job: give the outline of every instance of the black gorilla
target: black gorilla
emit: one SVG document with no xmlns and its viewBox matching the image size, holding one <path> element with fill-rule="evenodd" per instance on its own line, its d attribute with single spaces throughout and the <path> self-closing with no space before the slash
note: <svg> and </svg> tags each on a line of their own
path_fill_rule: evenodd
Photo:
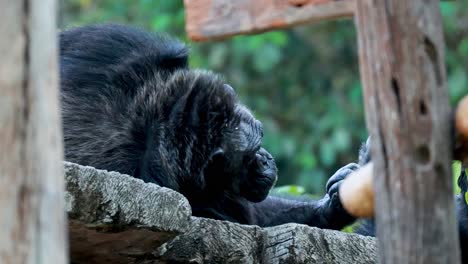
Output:
<svg viewBox="0 0 468 264">
<path fill-rule="evenodd" d="M 137 29 L 119 25 L 95 25 L 64 31 L 60 36 L 61 97 L 66 160 L 77 163 L 126 174 L 176 190 L 186 196 L 192 207 L 193 215 L 263 226 L 271 226 L 291 222 L 306 224 L 323 228 L 340 229 L 355 220 L 342 209 L 337 193 L 342 179 L 357 168 L 358 164 L 350 164 L 341 169 L 329 180 L 325 197 L 317 201 L 297 201 L 267 196 L 276 180 L 277 170 L 272 156 L 261 147 L 262 125 L 238 100 L 233 89 L 219 76 L 207 71 L 188 69 L 187 61 L 188 49 L 178 41 L 159 35 L 153 35 Z"/>
<path fill-rule="evenodd" d="M 461 193 L 455 196 L 456 204 L 456 209 L 458 221 L 459 234 L 460 238 L 460 247 L 462 255 L 462 263 L 468 264 L 468 205 L 465 199 L 468 188 L 468 179 L 466 174 L 463 169 L 458 179 L 458 185 L 461 189 Z M 361 220 L 355 228 L 355 232 L 362 235 L 371 236 L 375 236 L 375 222 L 372 220 Z M 359 152 L 359 165 L 361 166 L 367 163 L 371 160 L 370 149 L 371 140 L 368 138 L 365 144 L 363 144 Z"/>
</svg>

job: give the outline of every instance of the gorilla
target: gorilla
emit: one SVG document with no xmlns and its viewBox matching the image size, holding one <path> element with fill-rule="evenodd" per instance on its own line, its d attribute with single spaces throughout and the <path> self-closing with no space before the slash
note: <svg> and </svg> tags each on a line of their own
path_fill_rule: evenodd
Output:
<svg viewBox="0 0 468 264">
<path fill-rule="evenodd" d="M 263 136 L 262 125 L 238 99 L 234 90 L 218 75 L 209 71 L 188 69 L 188 48 L 180 42 L 163 35 L 153 34 L 127 26 L 112 24 L 79 27 L 60 33 L 60 91 L 66 161 L 130 175 L 149 183 L 153 183 L 170 188 L 184 195 L 192 207 L 193 215 L 203 217 L 262 226 L 271 226 L 292 222 L 330 229 L 340 229 L 353 222 L 354 218 L 343 209 L 338 197 L 338 188 L 342 180 L 350 173 L 358 168 L 357 164 L 351 163 L 336 172 L 327 183 L 325 196 L 318 200 L 297 201 L 268 195 L 276 180 L 277 170 L 274 159 L 261 145 Z"/>
</svg>

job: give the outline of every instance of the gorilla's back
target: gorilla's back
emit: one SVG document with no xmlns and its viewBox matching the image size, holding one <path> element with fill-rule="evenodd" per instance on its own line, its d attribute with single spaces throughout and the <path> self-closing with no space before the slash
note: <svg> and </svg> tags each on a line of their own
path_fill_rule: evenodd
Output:
<svg viewBox="0 0 468 264">
<path fill-rule="evenodd" d="M 80 27 L 62 32 L 60 36 L 60 60 L 62 117 L 64 130 L 65 156 L 66 160 L 80 164 L 127 174 L 174 189 L 179 190 L 179 182 L 189 185 L 198 180 L 194 175 L 199 175 L 203 165 L 220 139 L 227 120 L 231 119 L 237 99 L 231 91 L 225 88 L 223 79 L 211 72 L 187 69 L 188 48 L 180 42 L 163 35 L 152 34 L 132 27 L 111 24 Z"/>
<path fill-rule="evenodd" d="M 188 48 L 182 43 L 163 35 L 151 34 L 135 28 L 113 24 L 80 27 L 65 31 L 60 34 L 60 74 L 61 96 L 66 160 L 103 169 L 113 170 L 132 175 L 138 170 L 138 163 L 146 147 L 146 120 L 152 112 L 142 108 L 142 104 L 147 104 L 148 97 L 155 96 L 159 89 L 164 89 L 166 77 L 177 70 L 187 68 Z"/>
</svg>

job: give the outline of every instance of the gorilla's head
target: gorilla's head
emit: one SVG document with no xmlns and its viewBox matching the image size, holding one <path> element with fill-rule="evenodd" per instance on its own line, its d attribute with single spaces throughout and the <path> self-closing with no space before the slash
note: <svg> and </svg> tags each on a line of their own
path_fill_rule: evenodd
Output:
<svg viewBox="0 0 468 264">
<path fill-rule="evenodd" d="M 248 108 L 240 103 L 233 88 L 225 83 L 223 79 L 212 73 L 204 71 L 191 71 L 184 74 L 182 80 L 176 82 L 178 87 L 187 86 L 187 93 L 181 96 L 186 113 L 190 113 L 190 118 L 182 118 L 185 122 L 175 133 L 185 133 L 183 145 L 190 146 L 190 149 L 182 150 L 188 154 L 182 155 L 186 161 L 189 154 L 192 165 L 189 173 L 195 174 L 198 181 L 203 180 L 203 192 L 223 192 L 231 195 L 243 197 L 252 202 L 258 202 L 264 200 L 275 183 L 277 176 L 277 168 L 271 155 L 261 147 L 263 134 L 262 123 L 255 118 Z M 179 73 L 175 73 L 172 77 L 177 79 Z"/>
<path fill-rule="evenodd" d="M 178 191 L 187 197 L 192 206 L 210 210 L 217 204 L 224 207 L 222 200 L 241 201 L 245 199 L 255 202 L 264 200 L 276 180 L 276 165 L 270 154 L 261 147 L 262 125 L 238 99 L 234 90 L 219 76 L 208 71 L 188 69 L 188 48 L 182 43 L 163 35 L 155 35 L 129 27 L 111 24 L 80 27 L 62 32 L 60 38 L 61 103 L 66 160 L 84 165 L 125 174 Z"/>
<path fill-rule="evenodd" d="M 277 177 L 277 170 L 275 162 L 272 156 L 261 146 L 263 134 L 263 130 L 262 123 L 256 119 L 246 107 L 238 103 L 235 106 L 234 117 L 226 127 L 225 134 L 219 149 L 217 149 L 212 157 L 208 162 L 204 173 L 207 180 L 214 180 L 213 182 L 224 185 L 227 190 L 236 195 L 243 197 L 252 202 L 260 202 L 266 198 L 270 190 L 275 184 Z"/>
</svg>

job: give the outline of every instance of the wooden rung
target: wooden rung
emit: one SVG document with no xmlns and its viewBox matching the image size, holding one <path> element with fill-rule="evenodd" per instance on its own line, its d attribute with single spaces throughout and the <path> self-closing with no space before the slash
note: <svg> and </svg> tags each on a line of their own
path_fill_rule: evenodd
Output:
<svg viewBox="0 0 468 264">
<path fill-rule="evenodd" d="M 233 0 L 184 0 L 186 15 L 186 30 L 190 38 L 194 41 L 203 41 L 221 39 L 240 34 L 251 34 L 265 31 L 290 27 L 295 25 L 344 18 L 349 18 L 354 15 L 355 7 L 355 0 Z"/>
<path fill-rule="evenodd" d="M 228 0 L 184 0 L 186 12 L 186 30 L 190 38 L 195 41 L 202 41 L 225 38 L 237 34 L 248 34 L 260 32 L 268 30 L 289 27 L 294 25 L 353 16 L 355 4 L 355 0 L 257 0 L 253 1 L 247 0 L 240 0 L 236 1 Z"/>
</svg>

